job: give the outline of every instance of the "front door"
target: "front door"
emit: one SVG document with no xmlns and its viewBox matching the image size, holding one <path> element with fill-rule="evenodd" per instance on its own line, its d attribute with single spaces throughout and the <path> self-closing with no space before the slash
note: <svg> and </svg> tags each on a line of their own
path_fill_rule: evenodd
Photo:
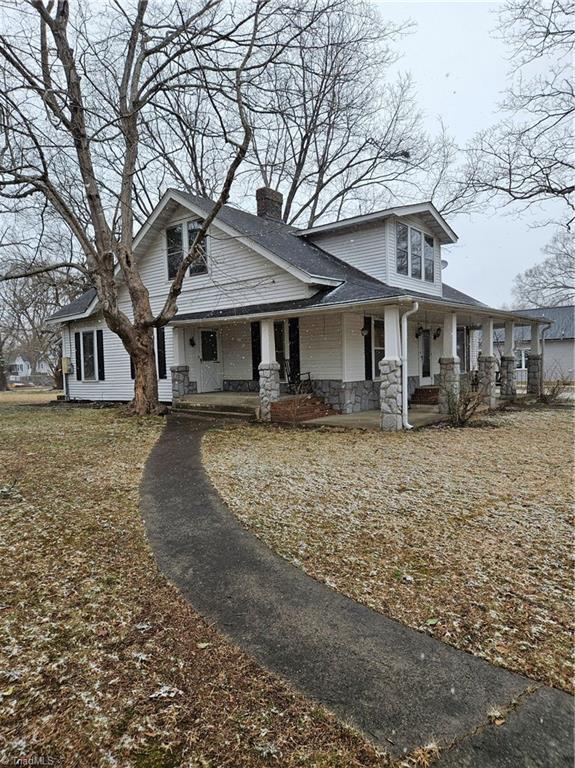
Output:
<svg viewBox="0 0 575 768">
<path fill-rule="evenodd" d="M 199 382 L 200 386 L 199 391 L 203 392 L 218 391 L 222 390 L 223 380 L 222 361 L 221 361 L 219 332 L 216 330 L 211 330 L 202 329 L 200 332 L 200 373 Z"/>
<path fill-rule="evenodd" d="M 420 384 L 423 386 L 432 384 L 431 375 L 431 337 L 429 328 L 421 331 L 420 340 L 420 359 L 421 363 Z"/>
</svg>

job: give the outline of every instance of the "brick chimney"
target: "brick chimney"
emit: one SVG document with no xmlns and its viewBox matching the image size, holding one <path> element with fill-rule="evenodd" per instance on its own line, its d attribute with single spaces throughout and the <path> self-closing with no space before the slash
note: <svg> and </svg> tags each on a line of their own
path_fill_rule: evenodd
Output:
<svg viewBox="0 0 575 768">
<path fill-rule="evenodd" d="M 283 195 L 279 192 L 268 187 L 263 187 L 256 190 L 257 216 L 281 221 L 282 215 Z"/>
</svg>

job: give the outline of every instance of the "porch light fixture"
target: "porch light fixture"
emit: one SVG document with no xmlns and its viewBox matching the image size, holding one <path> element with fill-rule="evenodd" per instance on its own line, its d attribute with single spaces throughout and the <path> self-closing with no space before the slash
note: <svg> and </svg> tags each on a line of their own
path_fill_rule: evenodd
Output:
<svg viewBox="0 0 575 768">
<path fill-rule="evenodd" d="M 363 326 L 361 330 L 361 334 L 363 337 L 367 337 L 370 331 L 369 326 L 369 320 L 366 315 L 365 317 L 364 315 L 364 321 Z"/>
<path fill-rule="evenodd" d="M 416 331 L 415 336 L 417 339 L 421 336 L 424 330 L 425 329 L 421 326 L 419 326 Z"/>
<path fill-rule="evenodd" d="M 442 330 L 441 327 L 439 327 L 434 331 L 433 335 L 433 339 L 435 340 L 438 339 L 441 335 Z"/>
</svg>

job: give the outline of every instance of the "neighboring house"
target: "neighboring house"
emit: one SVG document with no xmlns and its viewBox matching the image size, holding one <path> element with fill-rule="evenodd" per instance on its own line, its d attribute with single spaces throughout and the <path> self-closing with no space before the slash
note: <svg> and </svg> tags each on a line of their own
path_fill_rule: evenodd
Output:
<svg viewBox="0 0 575 768">
<path fill-rule="evenodd" d="M 575 305 L 554 307 L 544 307 L 521 310 L 521 315 L 542 318 L 552 325 L 543 329 L 543 340 L 545 353 L 544 376 L 546 380 L 564 379 L 570 381 L 575 381 Z M 531 326 L 515 327 L 514 336 L 514 353 L 516 360 L 517 374 L 519 379 L 526 378 L 527 367 L 531 341 Z M 502 340 L 500 331 L 495 330 L 495 346 L 501 345 Z"/>
<path fill-rule="evenodd" d="M 258 216 L 226 205 L 213 222 L 205 242 L 205 263 L 193 265 L 183 284 L 176 317 L 156 334 L 159 398 L 168 403 L 193 393 L 227 392 L 260 392 L 261 418 L 270 418 L 270 404 L 301 374 L 309 375 L 314 393 L 344 413 L 381 408 L 383 428 L 396 429 L 407 423 L 407 398 L 417 399 L 419 390 L 438 385 L 455 388 L 470 369 L 471 351 L 478 326 L 488 328 L 481 372 L 489 398 L 494 392 L 493 328 L 508 323 L 530 323 L 529 316 L 492 309 L 442 282 L 441 246 L 458 240 L 454 232 L 431 203 L 404 205 L 300 231 L 280 221 L 281 194 L 266 188 L 256 191 Z M 71 372 L 65 377 L 66 396 L 71 399 L 128 401 L 133 397 L 133 370 L 121 340 L 106 327 L 93 289 L 51 317 L 51 322 L 63 323 L 63 355 L 71 362 Z M 211 210 L 213 202 L 205 198 L 169 189 L 135 238 L 134 249 L 144 283 L 148 286 L 153 311 L 161 310 L 171 279 L 202 218 Z M 131 315 L 130 298 L 118 276 L 121 309 Z"/>
<path fill-rule="evenodd" d="M 7 365 L 8 377 L 9 382 L 14 383 L 43 383 L 51 378 L 52 373 L 50 367 L 47 362 L 43 360 L 39 360 L 36 364 L 34 370 L 30 361 L 20 354 L 11 358 Z"/>
</svg>

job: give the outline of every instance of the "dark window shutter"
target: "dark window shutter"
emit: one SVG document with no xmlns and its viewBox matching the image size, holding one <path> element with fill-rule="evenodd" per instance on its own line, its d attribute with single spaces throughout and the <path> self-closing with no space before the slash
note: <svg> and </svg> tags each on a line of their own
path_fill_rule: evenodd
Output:
<svg viewBox="0 0 575 768">
<path fill-rule="evenodd" d="M 259 380 L 259 365 L 261 361 L 261 330 L 259 321 L 251 322 L 251 337 L 252 359 L 252 380 Z"/>
<path fill-rule="evenodd" d="M 81 357 L 81 336 L 80 332 L 75 332 L 74 336 L 75 342 L 75 358 L 76 380 L 82 380 Z"/>
<path fill-rule="evenodd" d="M 136 379 L 135 378 L 135 369 L 133 361 L 130 355 L 130 375 L 132 380 Z"/>
<path fill-rule="evenodd" d="M 373 379 L 372 352 L 372 325 L 370 317 L 366 317 L 364 321 L 364 327 L 368 331 L 364 338 L 365 373 L 365 380 L 369 381 Z"/>
<path fill-rule="evenodd" d="M 300 374 L 300 355 L 299 332 L 299 318 L 292 318 L 288 320 L 289 353 L 291 374 L 297 379 Z"/>
<path fill-rule="evenodd" d="M 164 327 L 157 327 L 156 332 L 157 358 L 158 379 L 167 379 L 165 340 L 165 331 Z"/>
<path fill-rule="evenodd" d="M 105 368 L 104 351 L 103 330 L 97 330 L 96 332 L 97 354 L 98 380 L 102 381 L 105 380 Z"/>
</svg>

